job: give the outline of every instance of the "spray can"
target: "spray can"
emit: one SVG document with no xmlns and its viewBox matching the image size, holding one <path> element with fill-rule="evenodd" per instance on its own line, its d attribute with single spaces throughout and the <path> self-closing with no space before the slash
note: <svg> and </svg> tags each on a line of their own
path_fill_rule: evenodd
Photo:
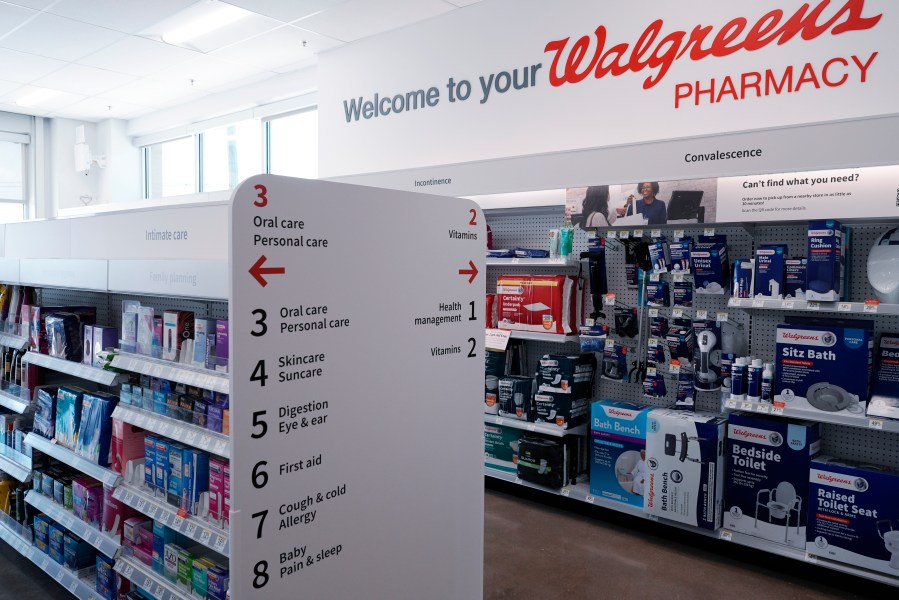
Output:
<svg viewBox="0 0 899 600">
<path fill-rule="evenodd" d="M 774 378 L 773 368 L 771 363 L 766 363 L 762 372 L 761 393 L 761 402 L 772 404 L 774 395 L 773 382 L 773 376 Z"/>
<path fill-rule="evenodd" d="M 747 369 L 747 399 L 756 402 L 760 401 L 761 393 L 761 384 L 763 365 L 761 359 L 754 359 L 751 364 Z"/>
</svg>

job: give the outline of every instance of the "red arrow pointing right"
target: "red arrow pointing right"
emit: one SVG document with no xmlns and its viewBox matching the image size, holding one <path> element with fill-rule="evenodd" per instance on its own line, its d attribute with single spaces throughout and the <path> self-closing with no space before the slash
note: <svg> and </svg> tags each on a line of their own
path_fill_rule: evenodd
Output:
<svg viewBox="0 0 899 600">
<path fill-rule="evenodd" d="M 265 255 L 261 255 L 260 257 L 249 270 L 250 273 L 263 288 L 267 285 L 267 281 L 262 275 L 285 274 L 287 270 L 283 267 L 263 267 L 263 265 L 267 259 Z"/>
<path fill-rule="evenodd" d="M 472 283 L 476 277 L 478 271 L 473 261 L 469 261 L 470 269 L 460 269 L 458 274 L 465 275 L 470 275 L 469 279 L 469 283 Z"/>
</svg>

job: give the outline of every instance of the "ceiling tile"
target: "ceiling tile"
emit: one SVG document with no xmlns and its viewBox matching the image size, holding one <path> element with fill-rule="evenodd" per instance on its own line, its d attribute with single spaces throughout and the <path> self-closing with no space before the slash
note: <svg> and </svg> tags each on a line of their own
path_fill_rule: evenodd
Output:
<svg viewBox="0 0 899 600">
<path fill-rule="evenodd" d="M 0 80 L 0 96 L 7 94 L 18 88 L 22 87 L 22 84 L 17 82 L 4 80 Z"/>
<path fill-rule="evenodd" d="M 15 104 L 10 101 L 7 101 L 0 97 L 0 111 L 21 114 L 43 117 L 49 115 L 50 111 L 36 107 L 30 107 L 26 109 Z"/>
<path fill-rule="evenodd" d="M 453 6 L 441 0 L 352 0 L 310 17 L 296 22 L 294 24 L 332 38 L 348 42 L 398 28 L 454 10 Z"/>
<path fill-rule="evenodd" d="M 52 112 L 52 116 L 93 120 L 101 120 L 113 118 L 118 119 L 127 119 L 150 111 L 153 107 L 126 103 L 101 96 L 96 96 L 71 103 Z"/>
<path fill-rule="evenodd" d="M 6 4 L 11 4 L 38 10 L 42 10 L 60 0 L 3 0 Z"/>
<path fill-rule="evenodd" d="M 208 55 L 202 55 L 192 60 L 171 67 L 153 74 L 147 78 L 168 85 L 187 88 L 192 87 L 202 90 L 210 90 L 219 88 L 227 83 L 262 73 L 269 75 L 273 73 L 259 66 L 238 60 L 222 60 L 216 57 Z"/>
<path fill-rule="evenodd" d="M 121 33 L 53 15 L 42 13 L 23 26 L 4 38 L 0 44 L 11 49 L 68 61 L 74 61 L 109 45 L 122 37 Z"/>
<path fill-rule="evenodd" d="M 133 76 L 76 64 L 71 64 L 33 82 L 33 84 L 38 86 L 91 96 L 125 84 L 136 79 Z"/>
<path fill-rule="evenodd" d="M 280 21 L 260 15 L 251 14 L 231 24 L 185 42 L 181 46 L 205 53 L 266 33 L 284 25 Z"/>
<path fill-rule="evenodd" d="M 5 45 L 2 39 L 12 31 L 19 27 L 30 19 L 38 15 L 37 11 L 26 8 L 3 3 L 0 3 L 0 45 Z"/>
<path fill-rule="evenodd" d="M 193 4 L 197 0 L 153 0 L 149 1 L 95 0 L 62 0 L 49 8 L 47 12 L 126 33 L 134 33 L 152 25 Z"/>
<path fill-rule="evenodd" d="M 332 8 L 348 0 L 223 0 L 228 3 L 249 10 L 286 22 L 294 21 L 298 19 L 305 18 L 321 11 Z"/>
<path fill-rule="evenodd" d="M 20 110 L 25 110 L 30 112 L 32 108 L 39 110 L 53 111 L 85 99 L 84 95 L 65 92 L 59 92 L 53 96 L 31 107 L 20 107 Z M 37 89 L 35 86 L 26 85 L 0 96 L 0 102 L 15 104 L 16 99 Z"/>
<path fill-rule="evenodd" d="M 241 61 L 250 62 L 262 68 L 275 69 L 307 59 L 322 51 L 338 46 L 342 42 L 291 26 L 284 26 L 278 29 L 212 53 L 213 57 L 235 62 Z"/>
<path fill-rule="evenodd" d="M 192 51 L 136 36 L 130 36 L 121 39 L 117 42 L 79 61 L 81 64 L 138 76 L 145 76 L 171 66 L 196 58 L 198 54 Z"/>
<path fill-rule="evenodd" d="M 447 2 L 455 6 L 459 7 L 463 7 L 472 5 L 481 2 L 481 0 L 444 0 Z"/>
<path fill-rule="evenodd" d="M 103 96 L 115 101 L 156 107 L 161 107 L 176 102 L 186 102 L 205 96 L 207 92 L 198 88 L 192 88 L 186 80 L 182 83 L 166 82 L 143 78 L 105 92 Z"/>
<path fill-rule="evenodd" d="M 1 48 L 0 49 L 0 76 L 7 80 L 27 83 L 44 76 L 65 66 L 67 62 Z"/>
</svg>

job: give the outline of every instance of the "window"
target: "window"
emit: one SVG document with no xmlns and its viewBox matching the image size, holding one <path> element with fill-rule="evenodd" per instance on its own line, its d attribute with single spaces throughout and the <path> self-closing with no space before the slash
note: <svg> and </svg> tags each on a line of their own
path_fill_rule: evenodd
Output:
<svg viewBox="0 0 899 600">
<path fill-rule="evenodd" d="M 9 141 L 0 141 L 0 222 L 6 222 L 19 221 L 25 218 L 25 144 Z"/>
<path fill-rule="evenodd" d="M 155 198 L 197 193 L 197 178 L 195 142 L 193 137 L 186 137 L 145 147 L 144 151 L 146 196 L 150 198 Z"/>
<path fill-rule="evenodd" d="M 245 179 L 262 172 L 262 137 L 259 122 L 255 120 L 248 120 L 208 130 L 201 134 L 202 160 L 202 178 L 201 191 L 205 192 L 232 189 Z"/>
<path fill-rule="evenodd" d="M 318 178 L 318 115 L 317 110 L 314 109 L 267 121 L 268 157 L 269 165 L 268 172 L 272 174 L 306 178 Z"/>
</svg>

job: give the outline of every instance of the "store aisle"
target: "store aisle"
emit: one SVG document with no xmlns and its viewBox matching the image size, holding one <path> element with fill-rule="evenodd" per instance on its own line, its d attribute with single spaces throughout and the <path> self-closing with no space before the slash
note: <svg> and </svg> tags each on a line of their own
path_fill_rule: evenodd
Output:
<svg viewBox="0 0 899 600">
<path fill-rule="evenodd" d="M 659 527 L 651 522 L 604 510 L 566 499 L 562 508 L 522 498 L 507 484 L 489 483 L 485 495 L 485 600 L 608 600 L 662 599 L 666 600 L 737 599 L 762 598 L 769 600 L 853 600 L 896 597 L 897 591 L 889 587 L 842 577 L 838 574 L 787 559 L 781 559 L 745 548 L 674 530 L 670 537 L 658 534 Z"/>
<path fill-rule="evenodd" d="M 56 600 L 71 599 L 75 597 L 49 577 L 35 565 L 2 540 L 0 542 L 0 600 Z"/>
</svg>

